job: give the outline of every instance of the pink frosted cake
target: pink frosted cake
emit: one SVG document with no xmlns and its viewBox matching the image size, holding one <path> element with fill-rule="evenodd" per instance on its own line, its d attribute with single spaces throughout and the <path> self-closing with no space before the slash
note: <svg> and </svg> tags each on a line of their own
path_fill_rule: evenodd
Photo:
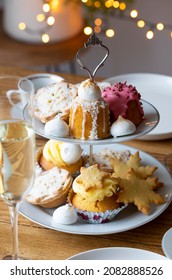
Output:
<svg viewBox="0 0 172 280">
<path fill-rule="evenodd" d="M 102 91 L 102 96 L 104 99 L 109 105 L 112 121 L 113 122 L 117 120 L 119 116 L 123 116 L 122 117 L 131 121 L 137 126 L 141 123 L 144 117 L 144 111 L 143 113 L 142 102 L 141 104 L 140 99 L 141 95 L 138 92 L 135 87 L 131 85 L 127 85 L 125 81 L 125 83 L 118 82 L 120 83 L 115 83 L 115 84 L 106 88 Z"/>
</svg>

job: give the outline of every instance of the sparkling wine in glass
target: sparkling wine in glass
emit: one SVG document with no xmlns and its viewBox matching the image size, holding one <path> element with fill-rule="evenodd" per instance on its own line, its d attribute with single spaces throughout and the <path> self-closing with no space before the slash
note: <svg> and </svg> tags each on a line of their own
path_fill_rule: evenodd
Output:
<svg viewBox="0 0 172 280">
<path fill-rule="evenodd" d="M 28 121 L 23 120 L 23 111 L 28 103 L 33 104 L 33 102 L 28 102 L 34 97 L 34 91 L 33 84 L 28 80 L 24 78 L 18 77 L 4 76 L 6 77 L 0 77 L 0 196 L 7 205 L 9 209 L 12 234 L 12 255 L 7 255 L 2 259 L 13 259 L 11 260 L 21 259 L 18 255 L 18 209 L 23 197 L 27 190 L 33 186 L 35 169 L 35 135 L 32 123 L 32 115 Z"/>
</svg>

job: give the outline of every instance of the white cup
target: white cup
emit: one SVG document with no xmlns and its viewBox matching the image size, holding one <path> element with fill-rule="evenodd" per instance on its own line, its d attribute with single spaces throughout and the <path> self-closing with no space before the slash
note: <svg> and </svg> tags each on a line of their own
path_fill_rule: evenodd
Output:
<svg viewBox="0 0 172 280">
<path fill-rule="evenodd" d="M 28 104 L 30 95 L 30 81 L 24 78 L 23 78 L 19 80 L 18 85 L 18 89 L 12 89 L 7 91 L 7 93 L 6 93 L 10 104 L 18 109 L 23 110 L 26 105 Z"/>
<path fill-rule="evenodd" d="M 11 90 L 7 91 L 7 96 L 11 105 L 16 107 L 17 108 L 21 110 L 26 106 L 29 100 L 29 94 L 25 92 L 18 90 Z"/>
</svg>

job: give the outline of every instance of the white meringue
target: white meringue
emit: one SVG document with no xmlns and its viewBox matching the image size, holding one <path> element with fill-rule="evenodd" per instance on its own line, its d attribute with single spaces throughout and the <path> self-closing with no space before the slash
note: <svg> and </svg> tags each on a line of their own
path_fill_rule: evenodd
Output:
<svg viewBox="0 0 172 280">
<path fill-rule="evenodd" d="M 78 91 L 78 95 L 81 100 L 90 101 L 90 102 L 98 100 L 101 98 L 101 91 L 99 86 L 94 82 L 93 82 L 89 79 L 88 79 L 84 81 L 79 85 Z"/>
<path fill-rule="evenodd" d="M 62 160 L 68 164 L 72 164 L 78 161 L 81 157 L 82 154 L 82 150 L 80 146 L 81 145 L 69 143 L 63 143 L 63 145 L 61 147 L 60 153 Z"/>
<path fill-rule="evenodd" d="M 134 133 L 136 131 L 136 127 L 134 123 L 129 120 L 126 119 L 121 116 L 119 116 L 117 120 L 111 125 L 110 131 L 112 136 L 115 137 L 127 135 Z"/>
<path fill-rule="evenodd" d="M 56 223 L 64 224 L 68 225 L 66 224 L 72 224 L 76 222 L 77 220 L 77 215 L 74 209 L 68 204 L 64 205 L 60 207 L 59 207 L 54 211 L 53 216 L 53 221 L 52 223 L 55 227 Z"/>
<path fill-rule="evenodd" d="M 57 117 L 49 121 L 45 124 L 44 129 L 45 133 L 48 134 L 59 137 L 67 137 L 69 134 L 69 128 L 66 122 L 61 119 L 61 117 L 57 116 Z"/>
</svg>

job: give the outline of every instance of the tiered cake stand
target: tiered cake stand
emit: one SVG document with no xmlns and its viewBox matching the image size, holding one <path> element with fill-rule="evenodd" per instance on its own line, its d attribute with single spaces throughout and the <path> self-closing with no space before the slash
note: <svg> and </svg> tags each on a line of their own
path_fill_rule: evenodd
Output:
<svg viewBox="0 0 172 280">
<path fill-rule="evenodd" d="M 140 152 L 140 156 L 145 164 L 149 164 L 158 168 L 157 175 L 164 183 L 164 187 L 162 191 L 163 195 L 168 198 L 167 203 L 160 205 L 156 208 L 153 211 L 150 216 L 144 215 L 133 207 L 129 206 L 120 213 L 120 217 L 105 224 L 90 224 L 78 222 L 72 225 L 60 225 L 53 226 L 52 222 L 53 222 L 52 216 L 54 209 L 43 209 L 35 205 L 31 205 L 24 200 L 20 208 L 20 213 L 30 220 L 45 227 L 64 232 L 76 234 L 93 235 L 109 234 L 126 231 L 127 230 L 132 229 L 147 223 L 155 218 L 163 212 L 168 206 L 171 200 L 172 193 L 171 190 L 171 179 L 170 175 L 163 165 L 151 156 L 141 151 Z M 137 139 L 147 134 L 155 128 L 159 121 L 159 114 L 156 108 L 151 104 L 144 100 L 141 100 L 144 112 L 144 119 L 140 125 L 136 129 L 135 133 L 128 135 L 114 138 L 112 137 L 100 140 L 85 140 L 75 139 L 71 137 L 63 138 L 59 138 L 55 136 L 46 134 L 44 130 L 44 125 L 39 120 L 35 119 L 35 132 L 42 137 L 75 144 L 80 144 L 85 153 L 89 156 L 90 161 L 90 165 L 92 164 L 93 148 L 97 153 L 107 146 L 114 151 L 119 151 L 129 149 L 133 153 L 137 150 L 123 145 L 116 145 L 117 143 L 134 139 Z M 96 72 L 103 64 L 109 53 L 108 49 L 93 35 L 89 41 L 77 54 L 77 60 L 83 69 L 84 69 L 89 73 L 90 79 L 93 79 Z M 84 52 L 84 48 L 97 44 L 106 50 L 106 54 L 103 60 L 96 68 L 92 74 L 80 59 L 80 52 Z M 29 117 L 27 106 L 23 112 L 23 117 L 26 121 Z"/>
</svg>

